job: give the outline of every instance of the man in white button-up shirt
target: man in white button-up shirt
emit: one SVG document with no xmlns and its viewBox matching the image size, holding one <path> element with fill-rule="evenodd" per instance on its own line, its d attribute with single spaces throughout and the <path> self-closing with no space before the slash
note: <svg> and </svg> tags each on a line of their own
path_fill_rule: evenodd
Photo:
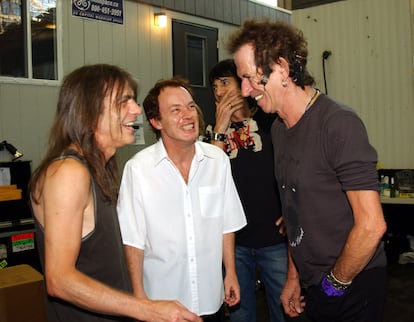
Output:
<svg viewBox="0 0 414 322">
<path fill-rule="evenodd" d="M 147 118 L 158 139 L 157 143 L 138 153 L 125 165 L 118 202 L 118 210 L 123 241 L 125 246 L 129 269 L 132 278 L 135 295 L 141 298 L 177 299 L 192 311 L 205 317 L 205 321 L 222 321 L 222 300 L 232 307 L 240 301 L 240 290 L 235 269 L 234 246 L 234 232 L 247 225 L 242 206 L 233 181 L 228 157 L 217 147 L 198 141 L 199 131 L 199 120 L 196 104 L 187 81 L 177 78 L 158 82 L 150 91 L 143 103 Z M 222 262 L 225 269 L 224 286 L 223 290 Z"/>
</svg>

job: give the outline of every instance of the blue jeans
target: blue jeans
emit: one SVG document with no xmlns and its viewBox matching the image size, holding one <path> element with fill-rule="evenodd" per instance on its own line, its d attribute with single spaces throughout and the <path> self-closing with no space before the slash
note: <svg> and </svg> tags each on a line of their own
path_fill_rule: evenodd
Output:
<svg viewBox="0 0 414 322">
<path fill-rule="evenodd" d="M 236 244 L 236 269 L 241 291 L 241 300 L 239 305 L 230 309 L 230 321 L 237 322 L 256 322 L 256 269 L 259 269 L 261 280 L 264 284 L 269 310 L 270 322 L 281 322 L 285 321 L 280 299 L 280 295 L 285 283 L 287 270 L 287 245 L 284 243 L 273 246 L 258 248 L 253 248 L 238 246 Z"/>
</svg>

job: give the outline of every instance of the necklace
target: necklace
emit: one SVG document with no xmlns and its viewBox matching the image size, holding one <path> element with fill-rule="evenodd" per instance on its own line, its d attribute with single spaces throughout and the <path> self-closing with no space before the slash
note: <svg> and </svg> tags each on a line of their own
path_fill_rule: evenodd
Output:
<svg viewBox="0 0 414 322">
<path fill-rule="evenodd" d="M 311 96 L 309 101 L 307 105 L 306 104 L 305 112 L 309 110 L 309 109 L 313 104 L 316 100 L 320 93 L 321 92 L 317 89 L 314 89 L 314 92 L 312 96 Z"/>
</svg>

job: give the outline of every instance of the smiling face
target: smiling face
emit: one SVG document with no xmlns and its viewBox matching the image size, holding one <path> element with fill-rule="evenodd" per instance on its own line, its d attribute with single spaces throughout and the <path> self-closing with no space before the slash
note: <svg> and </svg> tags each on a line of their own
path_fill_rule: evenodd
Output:
<svg viewBox="0 0 414 322">
<path fill-rule="evenodd" d="M 117 148 L 133 143 L 135 139 L 132 125 L 136 120 L 137 116 L 142 113 L 142 110 L 135 101 L 135 96 L 133 91 L 128 85 L 123 91 L 121 96 L 117 95 L 117 88 L 107 94 L 103 102 L 104 106 L 102 113 L 99 118 L 97 127 L 95 131 L 95 137 L 98 145 L 107 159 L 108 159 L 115 154 Z"/>
<path fill-rule="evenodd" d="M 159 109 L 160 115 L 159 119 L 151 119 L 150 121 L 153 127 L 160 130 L 164 144 L 183 144 L 185 145 L 192 144 L 197 140 L 199 133 L 199 124 L 198 115 L 195 102 L 189 92 L 184 87 L 173 87 L 169 86 L 162 89 L 158 97 Z"/>
<path fill-rule="evenodd" d="M 245 44 L 238 49 L 234 54 L 234 60 L 237 67 L 237 72 L 242 81 L 242 95 L 245 97 L 249 96 L 255 99 L 260 107 L 267 113 L 273 113 L 278 112 L 278 100 L 276 99 L 280 93 L 280 86 L 275 85 L 281 83 L 282 71 L 278 64 L 274 64 L 266 84 L 262 83 L 263 74 L 261 69 L 256 67 L 254 55 L 254 48 L 249 44 Z"/>
</svg>

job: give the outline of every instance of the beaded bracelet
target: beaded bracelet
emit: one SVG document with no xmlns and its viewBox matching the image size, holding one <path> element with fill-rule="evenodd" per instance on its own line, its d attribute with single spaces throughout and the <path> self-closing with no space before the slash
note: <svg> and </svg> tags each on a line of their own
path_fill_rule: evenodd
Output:
<svg viewBox="0 0 414 322">
<path fill-rule="evenodd" d="M 343 282 L 338 280 L 333 273 L 332 269 L 330 272 L 331 273 L 327 275 L 327 277 L 335 288 L 342 290 L 344 290 L 349 287 L 352 283 L 352 280 L 348 282 Z"/>
<path fill-rule="evenodd" d="M 342 296 L 345 292 L 345 291 L 352 283 L 352 281 L 347 282 L 345 283 L 338 280 L 334 275 L 332 271 L 329 274 L 324 277 L 321 283 L 321 285 L 322 289 L 327 296 Z"/>
</svg>

